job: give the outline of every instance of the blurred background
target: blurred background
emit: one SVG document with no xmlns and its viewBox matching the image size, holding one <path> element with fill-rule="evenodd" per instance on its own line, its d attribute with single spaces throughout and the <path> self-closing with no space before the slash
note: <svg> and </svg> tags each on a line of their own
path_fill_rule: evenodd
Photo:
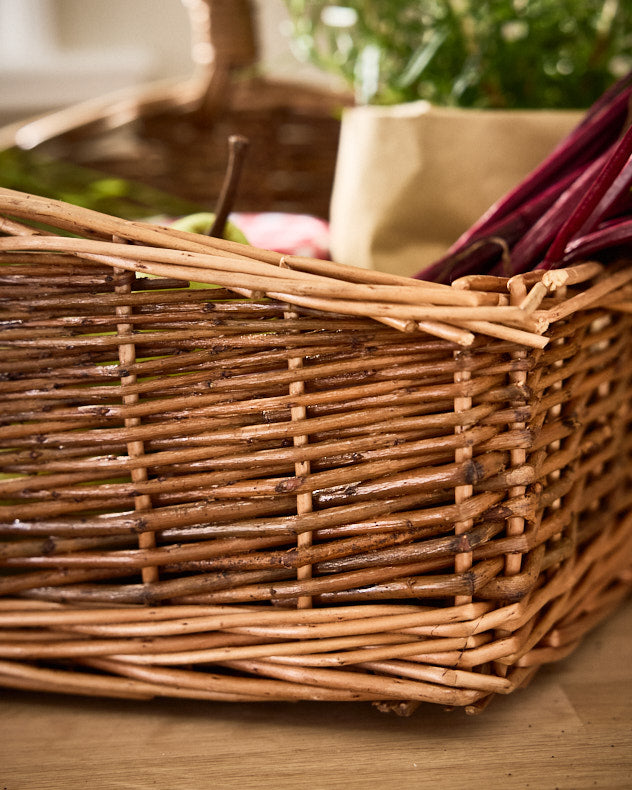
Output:
<svg viewBox="0 0 632 790">
<path fill-rule="evenodd" d="M 189 19 L 183 0 L 17 0 L 0 0 L 0 125 L 48 110 L 61 107 L 123 87 L 166 77 L 186 76 L 191 71 Z M 259 27 L 262 66 L 272 74 L 313 83 L 331 83 L 333 78 L 311 66 L 297 62 L 290 50 L 288 14 L 283 0 L 256 0 L 255 5 Z"/>
<path fill-rule="evenodd" d="M 191 0 L 0 0 L 0 185 L 124 216 L 183 215 L 215 206 L 226 171 L 228 138 L 238 132 L 249 139 L 248 164 L 241 177 L 234 211 L 302 213 L 331 221 L 328 255 L 341 262 L 411 274 L 440 259 L 451 244 L 497 200 L 524 179 L 578 123 L 584 111 L 618 80 L 632 75 L 632 0 L 482 0 L 478 3 L 451 0 L 429 3 L 405 0 Z M 31 125 L 23 122 L 60 107 L 72 110 Z M 210 4 L 215 36 L 205 38 L 206 3 Z M 164 192 L 159 204 L 156 192 L 139 199 L 139 183 Z M 249 35 L 252 13 L 260 50 L 255 54 Z M 140 92 L 133 89 L 163 80 L 171 83 Z M 164 196 L 190 201 L 185 205 L 161 202 Z M 127 98 L 115 100 L 111 93 L 127 88 Z M 296 91 L 279 79 L 302 83 Z M 214 45 L 217 53 L 216 72 L 212 75 Z M 262 71 L 270 80 L 251 79 Z M 223 64 L 231 66 L 223 82 Z"/>
</svg>

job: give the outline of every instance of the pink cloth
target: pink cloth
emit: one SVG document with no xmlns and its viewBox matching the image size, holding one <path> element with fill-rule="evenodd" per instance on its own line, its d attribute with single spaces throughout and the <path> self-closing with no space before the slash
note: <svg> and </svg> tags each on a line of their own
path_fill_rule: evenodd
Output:
<svg viewBox="0 0 632 790">
<path fill-rule="evenodd" d="M 251 245 L 286 254 L 291 254 L 322 259 L 329 259 L 329 225 L 326 221 L 309 215 L 271 212 L 244 213 L 236 212 L 231 214 L 230 219 L 244 234 Z"/>
</svg>

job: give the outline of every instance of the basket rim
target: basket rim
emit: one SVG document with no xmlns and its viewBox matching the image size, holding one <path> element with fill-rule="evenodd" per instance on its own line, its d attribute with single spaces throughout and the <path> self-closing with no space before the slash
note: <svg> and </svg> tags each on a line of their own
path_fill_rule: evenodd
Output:
<svg viewBox="0 0 632 790">
<path fill-rule="evenodd" d="M 224 287 L 245 298 L 270 298 L 287 304 L 292 308 L 305 308 L 339 315 L 368 317 L 402 332 L 422 331 L 466 347 L 472 345 L 478 335 L 490 336 L 527 347 L 542 348 L 550 341 L 546 334 L 550 325 L 584 309 L 601 307 L 630 311 L 630 294 L 627 287 L 632 279 L 632 268 L 624 265 L 607 270 L 600 262 L 587 262 L 556 270 L 539 269 L 511 277 L 467 275 L 447 285 L 311 258 L 287 254 L 153 224 L 122 219 L 59 201 L 0 187 L 0 231 L 7 234 L 0 239 L 0 260 L 3 253 L 49 252 L 52 265 L 60 254 L 72 254 L 96 265 L 106 264 L 130 272 Z M 43 223 L 47 229 L 32 228 L 31 222 Z"/>
</svg>

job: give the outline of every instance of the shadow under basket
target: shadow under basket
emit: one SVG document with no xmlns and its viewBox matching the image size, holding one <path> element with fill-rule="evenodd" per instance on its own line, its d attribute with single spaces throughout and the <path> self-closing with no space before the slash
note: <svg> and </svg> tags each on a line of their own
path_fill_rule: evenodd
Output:
<svg viewBox="0 0 632 790">
<path fill-rule="evenodd" d="M 628 593 L 632 582 L 631 433 L 632 322 L 628 290 L 632 267 L 585 264 L 566 270 L 507 278 L 472 278 L 444 287 L 277 253 L 109 217 L 29 195 L 0 190 L 3 237 L 0 241 L 0 687 L 131 698 L 172 697 L 238 701 L 276 700 L 373 701 L 382 709 L 408 713 L 421 701 L 478 711 L 495 695 L 523 687 L 540 665 L 563 657 Z M 23 222 L 46 222 L 49 234 L 35 232 Z"/>
</svg>

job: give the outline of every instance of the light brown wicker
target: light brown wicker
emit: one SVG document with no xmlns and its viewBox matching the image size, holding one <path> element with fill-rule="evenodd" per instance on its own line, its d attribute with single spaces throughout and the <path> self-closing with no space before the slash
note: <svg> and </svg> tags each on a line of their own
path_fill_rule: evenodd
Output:
<svg viewBox="0 0 632 790">
<path fill-rule="evenodd" d="M 523 686 L 541 664 L 563 657 L 629 592 L 632 581 L 631 442 L 632 267 L 591 264 L 511 278 L 472 277 L 442 286 L 295 257 L 114 218 L 4 189 L 0 193 L 0 349 L 0 686 L 91 695 L 192 697 L 211 700 L 372 700 L 381 707 L 407 713 L 421 701 L 479 710 L 493 697 Z M 186 288 L 186 279 L 215 284 L 218 288 Z M 45 223 L 39 232 L 23 223 Z"/>
<path fill-rule="evenodd" d="M 566 656 L 632 586 L 631 441 L 632 267 L 592 264 L 511 278 L 465 277 L 448 287 L 274 253 L 104 216 L 37 197 L 0 189 L 0 362 L 0 686 L 112 697 L 189 697 L 212 700 L 371 700 L 384 709 L 407 713 L 422 701 L 480 711 L 492 698 L 523 686 L 541 664 Z M 214 206 L 225 169 L 227 137 L 243 133 L 252 141 L 236 209 L 295 210 L 327 215 L 343 97 L 272 82 L 247 71 L 257 58 L 248 0 L 190 0 L 198 68 L 190 80 L 107 97 L 11 129 L 9 141 L 152 184 Z M 187 280 L 220 286 L 194 289 Z"/>
</svg>

